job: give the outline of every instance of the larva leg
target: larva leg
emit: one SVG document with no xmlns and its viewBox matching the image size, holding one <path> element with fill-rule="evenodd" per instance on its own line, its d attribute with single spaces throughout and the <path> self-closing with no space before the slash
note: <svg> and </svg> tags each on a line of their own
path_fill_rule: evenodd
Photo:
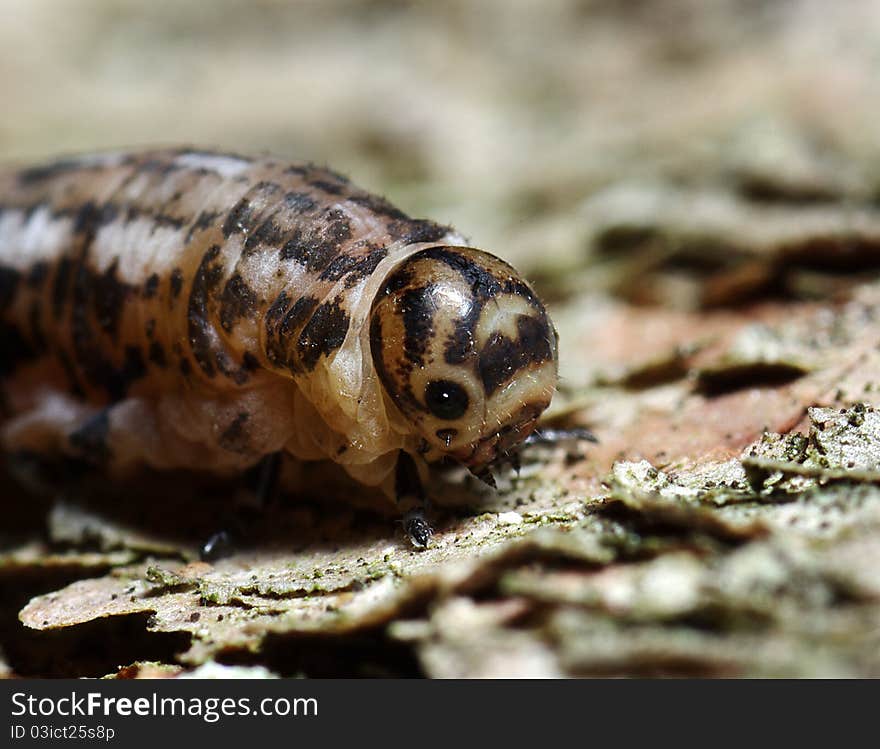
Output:
<svg viewBox="0 0 880 749">
<path fill-rule="evenodd" d="M 425 516 L 428 509 L 428 501 L 413 458 L 406 452 L 400 450 L 396 467 L 395 482 L 395 494 L 399 506 L 405 506 L 415 501 L 415 506 L 404 514 L 403 519 L 404 528 L 413 545 L 418 548 L 426 548 L 433 533 L 433 529 Z"/>
<path fill-rule="evenodd" d="M 282 455 L 280 450 L 265 456 L 252 470 L 252 476 L 254 480 L 252 486 L 253 491 L 261 507 L 266 508 L 271 504 L 277 495 Z"/>
<path fill-rule="evenodd" d="M 209 562 L 217 561 L 231 555 L 235 547 L 234 534 L 226 528 L 211 535 L 200 548 L 199 552 L 199 556 L 202 561 Z"/>
<path fill-rule="evenodd" d="M 211 562 L 217 561 L 231 555 L 243 539 L 249 534 L 245 528 L 246 524 L 235 512 L 227 512 L 227 522 L 223 523 L 218 530 L 210 535 L 200 548 L 199 554 L 202 561 Z M 268 454 L 248 472 L 249 489 L 255 496 L 261 509 L 266 509 L 277 496 L 282 454 L 280 451 Z"/>
</svg>

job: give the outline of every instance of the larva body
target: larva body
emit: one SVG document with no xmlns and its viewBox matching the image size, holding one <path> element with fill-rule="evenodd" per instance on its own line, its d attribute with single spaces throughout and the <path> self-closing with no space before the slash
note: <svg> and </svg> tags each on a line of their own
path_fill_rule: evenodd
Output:
<svg viewBox="0 0 880 749">
<path fill-rule="evenodd" d="M 0 436 L 4 450 L 82 455 L 118 472 L 141 466 L 238 472 L 274 452 L 285 451 L 302 460 L 332 459 L 360 481 L 400 494 L 400 455 L 421 474 L 426 463 L 447 454 L 478 471 L 526 437 L 551 398 L 556 381 L 556 337 L 540 301 L 513 269 L 495 257 L 470 248 L 448 227 L 410 218 L 384 200 L 359 189 L 335 173 L 312 166 L 186 150 L 80 157 L 25 170 L 0 172 Z"/>
</svg>

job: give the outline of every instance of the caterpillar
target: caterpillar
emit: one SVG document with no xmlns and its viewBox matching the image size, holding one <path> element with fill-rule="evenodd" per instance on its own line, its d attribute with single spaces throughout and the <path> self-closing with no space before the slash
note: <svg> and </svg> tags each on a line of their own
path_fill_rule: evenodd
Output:
<svg viewBox="0 0 880 749">
<path fill-rule="evenodd" d="M 479 475 L 530 435 L 554 392 L 557 376 L 557 334 L 540 299 L 513 268 L 495 256 L 473 248 L 450 227 L 411 218 L 384 199 L 356 187 L 344 176 L 321 167 L 188 148 L 78 156 L 27 168 L 0 170 L 0 450 L 85 458 L 112 474 L 147 466 L 159 470 L 183 468 L 227 474 L 243 471 L 278 451 L 302 460 L 333 460 L 360 483 L 381 488 L 390 499 L 414 499 L 416 509 L 405 517 L 413 544 L 426 546 L 432 532 L 422 510 L 428 465 L 447 456 Z"/>
</svg>

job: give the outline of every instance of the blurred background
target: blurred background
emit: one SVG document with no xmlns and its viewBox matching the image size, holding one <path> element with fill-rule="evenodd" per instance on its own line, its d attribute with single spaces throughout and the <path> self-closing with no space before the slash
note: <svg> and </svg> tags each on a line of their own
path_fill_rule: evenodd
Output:
<svg viewBox="0 0 880 749">
<path fill-rule="evenodd" d="M 453 223 L 475 242 L 531 272 L 570 267 L 591 251 L 590 198 L 616 184 L 648 179 L 717 181 L 747 190 L 785 189 L 815 197 L 832 193 L 874 197 L 880 146 L 877 130 L 880 99 L 880 5 L 870 0 L 750 0 L 737 2 L 689 0 L 445 0 L 441 2 L 364 1 L 196 0 L 1 0 L 0 76 L 4 117 L 0 118 L 0 158 L 7 162 L 96 149 L 186 143 L 325 162 L 412 212 Z"/>
</svg>

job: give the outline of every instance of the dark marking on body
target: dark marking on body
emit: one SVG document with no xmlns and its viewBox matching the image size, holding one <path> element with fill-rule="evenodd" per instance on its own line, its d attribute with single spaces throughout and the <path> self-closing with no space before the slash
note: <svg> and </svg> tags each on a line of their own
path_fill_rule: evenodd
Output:
<svg viewBox="0 0 880 749">
<path fill-rule="evenodd" d="M 247 382 L 250 376 L 250 372 L 246 366 L 238 366 L 224 350 L 219 349 L 214 352 L 214 362 L 219 372 L 224 376 L 232 380 L 238 385 L 242 385 Z"/>
<path fill-rule="evenodd" d="M 387 256 L 387 249 L 383 247 L 376 247 L 363 256 L 354 256 L 347 254 L 342 254 L 335 258 L 324 270 L 318 278 L 323 281 L 337 281 L 345 277 L 345 288 L 350 288 L 374 272 L 379 263 Z"/>
<path fill-rule="evenodd" d="M 391 203 L 385 198 L 365 192 L 358 192 L 348 197 L 348 200 L 366 208 L 375 214 L 386 217 L 395 221 L 411 221 L 410 217 Z"/>
<path fill-rule="evenodd" d="M 101 165 L 88 163 L 80 159 L 60 159 L 47 164 L 25 169 L 17 173 L 17 180 L 21 186 L 33 186 L 39 183 L 51 180 L 62 175 L 88 168 L 99 169 Z"/>
<path fill-rule="evenodd" d="M 297 351 L 299 362 L 306 371 L 311 371 L 322 356 L 327 356 L 341 346 L 347 334 L 350 321 L 350 317 L 340 304 L 340 298 L 338 297 L 331 301 L 321 304 L 314 312 L 302 331 L 297 343 Z"/>
<path fill-rule="evenodd" d="M 143 292 L 143 297 L 146 299 L 154 298 L 157 294 L 160 282 L 160 276 L 156 273 L 152 273 L 144 283 Z"/>
<path fill-rule="evenodd" d="M 199 214 L 188 230 L 185 241 L 188 244 L 196 233 L 203 231 L 211 227 L 221 217 L 221 212 L 217 211 L 203 210 Z"/>
<path fill-rule="evenodd" d="M 249 235 L 257 228 L 264 217 L 264 210 L 257 207 L 262 204 L 270 203 L 273 199 L 282 189 L 278 184 L 267 181 L 261 181 L 254 185 L 235 205 L 227 215 L 222 227 L 223 236 L 228 238 L 234 234 L 243 233 Z"/>
<path fill-rule="evenodd" d="M 119 260 L 117 257 L 102 275 L 93 274 L 87 267 L 81 267 L 79 272 L 88 275 L 90 280 L 83 282 L 91 285 L 91 291 L 86 293 L 91 297 L 93 312 L 100 328 L 114 340 L 117 338 L 120 319 L 126 298 L 130 290 L 130 286 L 117 278 Z"/>
<path fill-rule="evenodd" d="M 284 244 L 279 252 L 279 259 L 283 261 L 293 260 L 301 264 L 310 272 L 317 272 L 322 270 L 337 256 L 338 248 L 336 244 L 326 242 L 322 239 L 308 234 L 298 227 L 292 234 L 290 239 Z"/>
<path fill-rule="evenodd" d="M 250 254 L 257 248 L 261 246 L 277 246 L 284 239 L 284 234 L 278 225 L 271 217 L 262 222 L 247 238 L 243 247 L 245 253 Z"/>
<path fill-rule="evenodd" d="M 222 448 L 231 452 L 240 453 L 244 453 L 248 451 L 249 443 L 249 434 L 246 426 L 249 419 L 249 413 L 244 411 L 238 413 L 234 419 L 222 433 L 218 439 L 218 443 Z"/>
<path fill-rule="evenodd" d="M 276 366 L 289 368 L 293 371 L 299 371 L 299 366 L 292 351 L 294 338 L 298 337 L 309 317 L 319 304 L 319 300 L 311 296 L 302 296 L 292 303 L 286 292 L 282 291 L 268 311 L 265 319 L 266 333 L 266 356 Z"/>
<path fill-rule="evenodd" d="M 125 348 L 122 364 L 118 367 L 106 356 L 91 326 L 90 318 L 93 313 L 102 328 L 115 336 L 121 302 L 114 311 L 110 302 L 119 292 L 115 278 L 115 264 L 103 275 L 95 277 L 85 265 L 80 259 L 73 282 L 71 313 L 71 339 L 73 346 L 74 359 L 87 383 L 104 390 L 114 402 L 123 398 L 131 384 L 146 374 L 146 368 L 140 350 L 131 345 Z"/>
<path fill-rule="evenodd" d="M 250 202 L 247 198 L 241 198 L 227 215 L 222 228 L 223 237 L 228 238 L 233 234 L 245 231 L 252 218 L 252 212 Z"/>
<path fill-rule="evenodd" d="M 405 222 L 401 221 L 392 222 L 387 228 L 389 234 L 392 238 L 397 239 L 406 244 L 411 244 L 425 242 L 435 242 L 450 232 L 450 228 L 425 220 L 410 220 Z"/>
<path fill-rule="evenodd" d="M 296 213 L 307 213 L 312 211 L 318 207 L 318 203 L 313 196 L 305 192 L 287 192 L 283 199 L 284 208 Z"/>
<path fill-rule="evenodd" d="M 209 306 L 210 296 L 219 284 L 223 273 L 223 267 L 218 260 L 220 253 L 220 245 L 213 245 L 204 254 L 193 280 L 188 307 L 188 328 L 189 342 L 194 358 L 204 373 L 209 377 L 214 377 L 216 373 L 215 359 L 210 327 L 211 327 Z"/>
<path fill-rule="evenodd" d="M 341 256 L 342 246 L 353 236 L 349 216 L 341 209 L 329 209 L 317 223 L 318 229 L 305 230 L 301 227 L 296 228 L 282 247 L 279 254 L 281 260 L 294 260 L 301 264 L 310 272 L 322 271 Z"/>
<path fill-rule="evenodd" d="M 325 193 L 333 195 L 338 195 L 342 193 L 343 189 L 343 185 L 323 179 L 317 179 L 309 182 L 310 186 Z"/>
<path fill-rule="evenodd" d="M 131 223 L 139 219 L 143 219 L 152 223 L 151 234 L 159 227 L 164 227 L 179 230 L 183 228 L 188 220 L 182 217 L 173 215 L 148 207 L 144 207 L 132 204 L 125 205 L 125 223 Z M 122 208 L 106 204 L 105 210 L 113 208 L 115 218 L 115 212 L 118 212 Z M 107 223 L 106 219 L 103 223 Z"/>
</svg>

